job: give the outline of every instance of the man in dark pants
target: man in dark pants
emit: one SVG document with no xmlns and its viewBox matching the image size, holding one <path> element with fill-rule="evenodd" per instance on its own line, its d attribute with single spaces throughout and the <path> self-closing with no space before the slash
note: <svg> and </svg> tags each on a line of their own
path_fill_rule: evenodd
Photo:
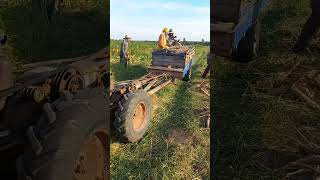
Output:
<svg viewBox="0 0 320 180">
<path fill-rule="evenodd" d="M 128 48 L 129 43 L 129 39 L 132 39 L 130 38 L 126 35 L 125 36 L 125 37 L 122 43 L 120 51 L 120 62 L 123 63 L 124 63 L 126 69 L 127 67 L 127 66 L 129 62 L 129 46 Z"/>
<path fill-rule="evenodd" d="M 294 52 L 303 52 L 310 42 L 313 36 L 318 30 L 320 26 L 320 0 L 311 0 L 311 4 L 312 12 L 311 16 L 310 16 L 305 25 L 298 40 L 292 50 Z"/>
</svg>

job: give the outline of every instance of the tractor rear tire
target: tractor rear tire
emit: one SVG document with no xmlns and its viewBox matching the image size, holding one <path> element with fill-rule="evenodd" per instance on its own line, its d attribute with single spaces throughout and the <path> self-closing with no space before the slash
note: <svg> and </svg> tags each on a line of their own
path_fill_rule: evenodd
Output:
<svg viewBox="0 0 320 180">
<path fill-rule="evenodd" d="M 146 132 L 148 128 L 151 118 L 152 106 L 150 97 L 145 91 L 140 89 L 135 91 L 131 93 L 125 94 L 122 100 L 118 104 L 118 108 L 115 114 L 115 119 L 113 124 L 117 135 L 120 139 L 122 141 L 126 143 L 131 142 L 131 143 L 136 142 L 142 138 Z"/>
<path fill-rule="evenodd" d="M 109 105 L 105 97 L 110 95 L 103 93 L 97 89 L 84 89 L 73 95 L 67 92 L 60 98 L 51 104 L 45 104 L 46 108 L 40 121 L 34 126 L 30 128 L 33 135 L 26 146 L 23 155 L 17 161 L 17 165 L 19 180 L 45 180 L 96 179 L 107 180 L 110 172 L 108 168 L 109 156 L 109 118 L 108 109 Z M 33 145 L 38 144 L 38 146 Z"/>
<path fill-rule="evenodd" d="M 239 43 L 237 52 L 233 55 L 234 59 L 240 62 L 249 62 L 253 60 L 254 60 L 254 58 L 258 57 L 259 44 L 260 38 L 260 23 L 258 20 L 258 22 L 248 29 L 247 33 L 246 33 L 245 37 L 243 37 Z"/>
</svg>

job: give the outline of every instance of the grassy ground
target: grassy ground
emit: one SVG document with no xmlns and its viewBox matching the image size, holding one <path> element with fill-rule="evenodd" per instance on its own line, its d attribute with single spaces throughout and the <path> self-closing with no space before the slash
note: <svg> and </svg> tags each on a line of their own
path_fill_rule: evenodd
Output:
<svg viewBox="0 0 320 180">
<path fill-rule="evenodd" d="M 111 171 L 112 179 L 209 179 L 209 130 L 201 127 L 199 120 L 195 113 L 208 108 L 210 99 L 196 88 L 196 84 L 200 83 L 200 76 L 206 65 L 206 55 L 207 47 L 199 45 L 196 48 L 196 62 L 193 68 L 193 79 L 189 82 L 183 82 L 179 81 L 168 86 L 152 97 L 153 105 L 153 116 L 150 127 L 145 137 L 137 143 L 129 144 L 124 144 L 118 143 L 116 139 L 112 140 L 111 151 Z M 119 57 L 120 41 L 111 41 L 111 70 L 114 80 L 118 81 L 138 78 L 145 74 L 151 61 L 151 51 L 156 46 L 156 42 L 133 42 L 129 45 L 133 60 L 133 64 L 126 70 L 119 62 Z"/>
<path fill-rule="evenodd" d="M 9 38 L 7 47 L 6 45 L 3 49 L 8 55 L 13 62 L 31 63 L 30 62 L 60 58 L 75 57 L 92 53 L 106 46 L 108 42 L 106 34 L 109 28 L 107 6 L 109 1 L 100 1 L 92 0 L 88 1 L 80 0 L 66 0 L 58 13 L 54 17 L 52 24 L 47 24 L 44 18 L 39 16 L 35 17 L 33 14 L 34 10 L 32 9 L 31 0 L 17 1 L 19 0 L 5 0 L 0 2 L 0 33 L 1 35 L 6 32 Z"/>
<path fill-rule="evenodd" d="M 310 108 L 304 103 L 298 100 L 275 96 L 271 96 L 255 90 L 260 89 L 268 89 L 274 83 L 273 78 L 279 72 L 285 71 L 298 62 L 304 65 L 316 66 L 320 65 L 319 41 L 314 41 L 309 50 L 305 54 L 296 55 L 289 52 L 297 38 L 310 12 L 309 7 L 309 1 L 293 0 L 287 0 L 285 1 L 275 1 L 267 12 L 261 17 L 262 29 L 261 56 L 254 62 L 247 64 L 242 64 L 222 59 L 217 60 L 214 65 L 214 70 L 211 76 L 211 86 L 212 90 L 211 97 L 212 116 L 216 123 L 217 145 L 217 160 L 216 171 L 219 179 L 285 179 L 285 172 L 280 168 L 291 160 L 304 156 L 299 150 L 299 143 L 296 142 L 302 138 L 295 129 L 305 126 L 320 128 L 320 112 Z"/>
</svg>

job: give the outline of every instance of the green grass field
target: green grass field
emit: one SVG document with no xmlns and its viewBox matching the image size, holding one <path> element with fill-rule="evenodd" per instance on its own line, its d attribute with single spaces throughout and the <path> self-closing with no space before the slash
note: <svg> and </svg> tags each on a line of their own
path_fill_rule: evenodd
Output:
<svg viewBox="0 0 320 180">
<path fill-rule="evenodd" d="M 277 83 L 274 79 L 278 76 L 278 73 L 289 69 L 299 61 L 301 64 L 316 67 L 320 66 L 319 40 L 317 39 L 313 42 L 309 50 L 305 54 L 295 55 L 289 51 L 295 42 L 310 12 L 309 7 L 309 1 L 293 0 L 288 0 L 284 1 L 273 1 L 272 5 L 264 14 L 261 18 L 262 27 L 261 38 L 261 56 L 254 62 L 247 64 L 242 64 L 234 62 L 221 58 L 214 63 L 214 70 L 211 76 L 211 103 L 213 120 L 215 120 L 218 144 L 217 149 L 217 162 L 216 171 L 219 179 L 243 179 L 254 180 L 263 179 L 268 180 L 277 179 L 285 179 L 285 173 L 281 167 L 294 158 L 304 157 L 303 153 L 299 149 L 299 143 L 304 141 L 294 128 L 309 127 L 320 128 L 320 113 L 315 109 L 311 109 L 303 101 L 276 96 L 272 96 L 257 90 L 268 90 Z"/>
<path fill-rule="evenodd" d="M 129 144 L 125 144 L 119 143 L 116 138 L 112 140 L 111 149 L 111 171 L 112 179 L 209 179 L 209 163 L 210 155 L 209 145 L 210 147 L 209 129 L 202 128 L 199 119 L 196 115 L 198 112 L 209 108 L 209 98 L 198 89 L 196 85 L 201 83 L 200 76 L 206 65 L 207 46 L 196 45 L 195 65 L 193 67 L 193 77 L 191 81 L 187 82 L 178 81 L 169 85 L 165 88 L 152 96 L 153 112 L 153 116 L 150 127 L 144 138 L 137 143 Z M 140 77 L 147 73 L 147 69 L 151 62 L 151 50 L 156 47 L 156 42 L 131 42 L 129 46 L 133 59 L 133 63 L 126 70 L 119 62 L 119 52 L 121 41 L 111 40 L 111 71 L 116 82 Z"/>
<path fill-rule="evenodd" d="M 58 13 L 54 15 L 52 24 L 47 24 L 45 19 L 41 15 L 36 16 L 30 0 L 5 0 L 0 2 L 0 36 L 7 32 L 8 38 L 8 43 L 2 50 L 7 54 L 12 62 L 21 63 L 26 63 L 61 58 L 76 57 L 89 54 L 97 51 L 107 46 L 108 42 L 106 34 L 109 28 L 108 7 L 109 1 L 87 0 L 68 0 L 64 1 Z"/>
</svg>

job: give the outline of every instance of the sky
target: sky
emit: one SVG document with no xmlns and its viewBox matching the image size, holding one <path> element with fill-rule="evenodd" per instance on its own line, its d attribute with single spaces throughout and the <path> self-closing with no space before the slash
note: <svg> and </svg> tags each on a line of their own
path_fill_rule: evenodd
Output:
<svg viewBox="0 0 320 180">
<path fill-rule="evenodd" d="M 178 39 L 182 40 L 184 39 L 192 41 L 201 41 L 202 37 L 206 41 L 210 41 L 210 0 L 110 0 L 110 21 L 111 39 L 122 39 L 126 34 L 134 40 L 146 40 L 157 41 L 160 34 L 164 27 L 172 28 Z"/>
</svg>

